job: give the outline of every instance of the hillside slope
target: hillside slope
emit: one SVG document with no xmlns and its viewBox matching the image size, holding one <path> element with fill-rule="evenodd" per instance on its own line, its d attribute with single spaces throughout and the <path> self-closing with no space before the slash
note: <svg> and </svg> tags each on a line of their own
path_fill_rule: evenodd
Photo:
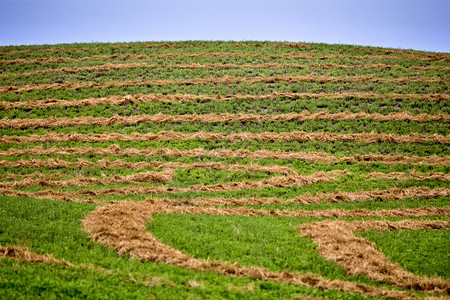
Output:
<svg viewBox="0 0 450 300">
<path fill-rule="evenodd" d="M 340 45 L 264 42 L 185 42 L 171 42 L 57 45 L 0 47 L 0 286 L 0 297 L 181 298 L 394 298 L 398 299 L 449 296 L 450 280 L 450 213 L 449 88 L 450 54 Z"/>
</svg>

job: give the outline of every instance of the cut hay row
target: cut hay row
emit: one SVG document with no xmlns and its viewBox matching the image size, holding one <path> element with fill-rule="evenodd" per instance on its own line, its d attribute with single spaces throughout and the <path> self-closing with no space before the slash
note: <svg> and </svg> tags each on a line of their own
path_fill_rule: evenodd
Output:
<svg viewBox="0 0 450 300">
<path fill-rule="evenodd" d="M 303 224 L 298 227 L 301 235 L 307 237 L 311 237 L 318 246 L 317 250 L 324 256 L 329 259 L 338 263 L 352 275 L 363 274 L 380 282 L 385 281 L 391 282 L 397 286 L 424 291 L 439 291 L 443 294 L 448 296 L 450 289 L 450 283 L 440 278 L 435 278 L 431 279 L 424 277 L 418 276 L 401 268 L 400 265 L 392 263 L 389 259 L 379 252 L 374 244 L 362 238 L 356 237 L 353 233 L 362 231 L 375 230 L 400 230 L 404 229 L 427 230 L 450 229 L 450 221 L 411 221 L 411 220 L 395 222 L 385 221 L 365 221 L 348 222 L 344 221 L 319 222 Z"/>
<path fill-rule="evenodd" d="M 196 205 L 205 207 L 224 206 L 238 206 L 247 205 L 251 206 L 271 204 L 312 204 L 329 203 L 352 202 L 357 202 L 381 200 L 381 201 L 394 200 L 400 201 L 411 198 L 417 198 L 432 199 L 440 197 L 450 197 L 450 189 L 446 188 L 410 187 L 412 188 L 396 188 L 384 190 L 363 191 L 355 192 L 345 192 L 337 191 L 330 193 L 320 193 L 312 196 L 309 192 L 298 196 L 294 198 L 285 200 L 273 197 L 269 198 L 254 197 L 250 198 L 208 198 L 200 197 L 187 201 L 182 201 L 182 204 Z M 7 196 L 21 196 L 31 198 L 37 198 L 54 200 L 58 201 L 81 202 L 85 202 L 102 204 L 109 201 L 101 200 L 95 200 L 91 197 L 99 196 L 95 193 L 85 189 L 82 193 L 67 192 L 63 192 L 50 189 L 33 192 L 29 192 L 17 190 L 11 187 L 0 188 L 0 194 Z M 175 204 L 179 201 L 173 200 L 166 200 L 171 203 Z M 154 201 L 158 199 L 150 198 L 149 201 Z M 80 198 L 81 197 L 88 197 L 88 199 Z M 119 191 L 123 194 L 123 190 Z"/>
<path fill-rule="evenodd" d="M 430 121 L 441 122 L 448 122 L 450 119 L 450 114 L 442 114 L 432 115 L 423 113 L 421 114 L 413 114 L 407 111 L 399 112 L 394 112 L 384 115 L 377 113 L 363 113 L 365 112 L 352 113 L 348 111 L 336 113 L 330 113 L 326 110 L 315 113 L 307 111 L 300 113 L 272 114 L 263 115 L 259 114 L 231 114 L 227 113 L 217 114 L 202 114 L 166 115 L 160 113 L 156 115 L 116 116 L 110 118 L 100 117 L 85 117 L 63 118 L 49 117 L 51 118 L 14 119 L 4 118 L 0 120 L 0 128 L 22 129 L 29 128 L 65 127 L 72 126 L 110 126 L 120 124 L 125 124 L 130 125 L 152 123 L 150 124 L 173 123 L 216 123 L 239 122 L 265 122 L 270 121 L 275 122 L 298 121 L 332 120 L 339 121 L 369 119 L 373 121 L 403 121 L 426 122 Z"/>
<path fill-rule="evenodd" d="M 0 108 L 7 109 L 27 108 L 34 109 L 56 106 L 65 107 L 82 107 L 87 106 L 110 105 L 133 104 L 137 103 L 162 102 L 175 103 L 179 102 L 218 101 L 228 101 L 232 99 L 259 100 L 275 99 L 279 98 L 296 99 L 336 99 L 357 98 L 363 100 L 369 99 L 390 100 L 408 100 L 431 101 L 446 101 L 450 100 L 450 95 L 440 94 L 385 94 L 363 93 L 329 93 L 331 94 L 320 93 L 316 94 L 312 93 L 272 93 L 274 94 L 258 95 L 198 95 L 177 94 L 173 95 L 151 94 L 140 94 L 124 96 L 115 96 L 99 98 L 90 98 L 79 100 L 69 100 L 55 99 L 33 100 L 14 102 L 0 101 Z"/>
<path fill-rule="evenodd" d="M 319 82 L 323 83 L 330 82 L 379 82 L 402 83 L 416 82 L 433 83 L 441 83 L 450 84 L 450 79 L 443 79 L 431 77 L 409 77 L 385 78 L 366 76 L 352 76 L 340 77 L 308 75 L 302 76 L 281 76 L 259 77 L 235 77 L 229 76 L 191 79 L 187 80 L 134 80 L 103 82 L 71 82 L 47 84 L 30 84 L 22 86 L 7 86 L 0 88 L 0 94 L 29 92 L 47 90 L 74 90 L 82 88 L 97 88 L 101 89 L 109 87 L 140 86 L 145 86 L 182 85 L 218 84 L 247 83 L 251 84 L 256 83 L 274 83 L 283 82 L 287 83 L 310 82 Z"/>
<path fill-rule="evenodd" d="M 171 68 L 180 69 L 218 68 L 258 68 L 262 69 L 271 68 L 307 68 L 340 69 L 394 69 L 417 70 L 421 71 L 430 70 L 439 70 L 446 71 L 450 70 L 450 67 L 436 66 L 409 66 L 407 67 L 399 65 L 383 64 L 372 64 L 348 65 L 328 63 L 322 64 L 314 64 L 280 63 L 243 64 L 224 64 L 216 63 L 200 64 L 196 63 L 184 64 L 171 64 L 165 65 L 142 63 L 137 63 L 115 64 L 108 63 L 100 65 L 84 67 L 69 67 L 54 69 L 48 69 L 31 72 L 1 74 L 0 78 L 8 78 L 20 76 L 24 76 L 29 77 L 50 74 L 61 73 L 74 74 L 85 71 L 93 72 L 97 72 L 115 70 L 124 70 L 134 68 L 163 68 L 167 69 Z"/>
<path fill-rule="evenodd" d="M 362 52 L 378 53 L 379 52 L 387 52 L 387 54 L 409 54 L 410 57 L 426 57 L 434 60 L 438 60 L 449 57 L 446 53 L 419 53 L 413 50 L 393 49 L 379 49 L 361 48 L 355 47 L 354 50 Z M 161 44 L 147 43 L 142 43 L 135 45 L 129 45 L 125 44 L 121 45 L 110 45 L 105 48 L 113 50 L 120 49 L 128 49 L 151 48 L 205 48 L 209 48 L 202 45 L 187 45 L 160 43 Z M 234 47 L 238 48 L 242 47 L 271 48 L 280 48 L 284 47 L 302 49 L 313 49 L 316 47 L 302 43 L 282 42 L 283 43 L 265 44 L 261 43 L 229 44 L 225 44 L 226 47 Z M 54 47 L 55 48 L 23 50 L 12 50 L 0 52 L 0 55 L 4 55 L 24 53 L 49 52 L 72 51 L 89 51 L 96 48 L 88 48 L 84 47 L 76 48 Z"/>
<path fill-rule="evenodd" d="M 373 172 L 368 174 L 366 178 L 368 179 L 372 178 L 381 179 L 400 179 L 417 180 L 421 181 L 425 180 L 448 181 L 450 180 L 450 174 L 446 174 L 438 172 L 432 172 L 425 175 L 414 171 L 409 172 L 411 173 L 395 172 L 387 173 Z"/>
<path fill-rule="evenodd" d="M 191 140 L 197 139 L 214 141 L 223 140 L 227 140 L 231 142 L 244 141 L 263 141 L 267 142 L 282 141 L 291 141 L 302 142 L 306 141 L 329 142 L 339 141 L 369 143 L 381 142 L 394 143 L 427 143 L 450 144 L 450 135 L 441 135 L 437 134 L 429 135 L 425 135 L 417 133 L 411 133 L 407 135 L 401 135 L 381 133 L 362 133 L 342 134 L 330 133 L 326 132 L 320 133 L 310 133 L 302 131 L 296 131 L 280 133 L 265 132 L 261 133 L 235 133 L 231 134 L 219 133 L 209 133 L 201 131 L 196 133 L 183 133 L 171 131 L 163 131 L 156 133 L 148 133 L 142 134 L 138 133 L 124 134 L 119 133 L 87 134 L 71 133 L 67 134 L 63 133 L 48 133 L 41 135 L 34 134 L 26 136 L 0 136 L 0 144 L 19 144 L 41 142 L 103 142 L 126 141 L 162 141 Z"/>
<path fill-rule="evenodd" d="M 87 197 L 95 197 L 108 195 L 153 194 L 207 191 L 208 192 L 218 192 L 244 190 L 258 189 L 262 189 L 270 187 L 275 188 L 309 185 L 319 183 L 327 183 L 338 179 L 338 177 L 350 173 L 345 170 L 334 170 L 330 172 L 319 172 L 308 175 L 300 175 L 278 176 L 273 177 L 259 181 L 249 181 L 235 182 L 206 185 L 201 184 L 193 185 L 187 188 L 182 188 L 166 186 L 156 186 L 148 187 L 142 186 L 99 189 L 91 189 L 87 188 L 82 190 L 61 192 L 53 190 L 42 190 L 34 193 L 24 194 L 20 191 L 10 189 L 16 184 L 13 182 L 6 182 L 2 183 L 0 193 L 8 196 L 25 195 L 34 198 L 47 198 L 55 200 L 78 201 L 74 198 Z M 290 200 L 282 200 L 259 198 L 230 199 L 226 200 L 219 198 L 193 200 L 193 202 L 198 204 L 210 202 L 219 205 L 224 202 L 238 203 L 242 202 L 249 205 L 252 203 L 259 204 L 282 203 L 313 203 L 327 201 L 332 203 L 341 196 L 343 202 L 359 202 L 364 199 L 368 200 L 377 198 L 386 199 L 391 195 L 395 198 L 402 199 L 411 197 L 411 195 L 403 192 L 404 196 L 400 196 L 394 192 L 390 191 L 384 192 L 373 191 L 373 192 L 341 194 L 337 193 L 314 196 L 308 194 L 302 195 Z M 438 174 L 433 173 L 429 175 L 425 174 L 418 174 L 417 179 L 405 173 L 398 173 L 398 176 L 392 176 L 388 179 L 402 179 L 407 178 L 417 180 L 432 180 L 439 176 L 443 180 L 448 180 L 448 175 Z M 448 195 L 448 190 L 442 190 L 438 189 L 431 192 L 419 189 L 418 192 L 425 197 Z M 41 184 L 39 180 L 24 180 L 26 187 L 32 184 L 41 185 L 47 184 L 44 182 Z M 20 182 L 16 186 L 20 187 Z"/>
<path fill-rule="evenodd" d="M 33 185 L 48 186 L 84 186 L 94 184 L 99 184 L 104 185 L 118 183 L 155 183 L 168 182 L 172 181 L 173 171 L 179 168 L 194 169 L 204 169 L 204 168 L 216 170 L 238 171 L 276 173 L 281 173 L 285 175 L 298 175 L 298 173 L 290 168 L 276 165 L 268 166 L 261 166 L 253 164 L 245 165 L 225 165 L 218 163 L 195 163 L 191 164 L 176 162 L 155 162 L 149 163 L 145 162 L 131 163 L 118 160 L 114 161 L 102 160 L 94 163 L 80 158 L 77 162 L 69 162 L 59 159 L 33 160 L 7 161 L 0 161 L 0 167 L 13 168 L 40 168 L 55 169 L 72 167 L 81 168 L 89 167 L 114 168 L 138 169 L 151 167 L 152 168 L 164 168 L 164 172 L 148 172 L 122 176 L 116 176 L 105 178 L 92 178 L 81 176 L 77 176 L 72 179 L 64 181 L 58 180 L 51 180 L 54 175 L 34 174 L 29 174 L 24 176 L 9 174 L 8 178 L 16 180 L 12 182 L 0 182 L 0 187 L 24 187 Z M 412 171 L 409 173 L 398 172 L 386 173 L 372 172 L 365 177 L 368 179 L 403 179 L 423 181 L 426 180 L 449 181 L 450 175 L 438 172 L 433 172 L 425 174 Z M 18 179 L 24 179 L 20 181 L 15 181 Z"/>
<path fill-rule="evenodd" d="M 84 147 L 80 148 L 74 147 L 65 149 L 63 148 L 51 148 L 45 149 L 39 146 L 33 148 L 19 149 L 12 148 L 4 151 L 0 151 L 0 156 L 42 155 L 95 155 L 106 156 L 110 155 L 125 156 L 142 156 L 146 157 L 157 156 L 192 157 L 218 157 L 222 158 L 277 159 L 298 159 L 313 162 L 318 162 L 331 163 L 336 162 L 361 163 L 369 163 L 378 162 L 390 165 L 398 164 L 437 165 L 446 165 L 450 164 L 450 156 L 416 156 L 394 155 L 368 154 L 339 157 L 320 152 L 288 152 L 280 150 L 276 151 L 263 150 L 251 151 L 246 149 L 232 150 L 226 149 L 210 150 L 206 150 L 199 148 L 188 150 L 183 150 L 167 148 L 148 149 L 138 149 L 130 148 L 122 149 L 117 145 L 113 145 L 105 148 Z"/>
<path fill-rule="evenodd" d="M 223 210 L 219 209 L 169 206 L 165 203 L 151 203 L 147 202 L 139 203 L 123 203 L 98 208 L 83 221 L 84 229 L 91 235 L 92 239 L 117 249 L 120 255 L 128 254 L 139 259 L 178 265 L 183 268 L 207 271 L 214 271 L 224 274 L 239 276 L 249 276 L 262 279 L 294 284 L 304 284 L 311 286 L 310 280 L 306 281 L 304 276 L 312 277 L 309 275 L 291 274 L 287 272 L 281 273 L 274 273 L 261 268 L 247 268 L 236 264 L 231 266 L 218 262 L 212 262 L 195 259 L 157 240 L 145 227 L 152 214 L 164 212 L 215 214 L 224 214 Z M 389 290 L 334 280 L 332 285 L 328 280 L 324 282 L 316 278 L 312 286 L 329 289 L 333 288 L 342 291 L 355 292 L 369 296 L 385 296 L 399 299 L 411 297 L 408 293 Z M 428 281 L 433 285 L 431 290 L 441 287 L 441 281 Z M 244 214 L 243 208 L 226 212 Z M 255 215 L 255 210 L 247 211 L 251 217 Z M 266 211 L 263 213 L 271 213 Z"/>
<path fill-rule="evenodd" d="M 40 255 L 30 251 L 26 246 L 7 246 L 5 247 L 0 245 L 0 257 L 8 258 L 17 260 L 22 262 L 35 263 L 54 264 L 59 265 L 63 265 L 69 267 L 73 267 L 73 265 L 67 262 L 56 259 L 52 256 L 48 254 L 44 255 Z"/>
<path fill-rule="evenodd" d="M 294 198 L 284 200 L 276 197 L 265 198 L 261 197 L 243 198 L 209 198 L 201 197 L 190 200 L 188 204 L 202 206 L 242 206 L 247 205 L 251 206 L 271 204 L 312 204 L 331 203 L 352 202 L 396 200 L 401 201 L 410 198 L 420 198 L 431 199 L 439 197 L 446 197 L 450 196 L 450 188 L 437 188 L 431 189 L 427 187 L 411 187 L 409 188 L 395 188 L 384 190 L 363 191 L 353 192 L 345 192 L 337 191 L 330 193 L 319 193 L 315 195 L 310 194 L 309 192 L 298 196 Z"/>
<path fill-rule="evenodd" d="M 166 186 L 154 186 L 148 187 L 142 186 L 99 189 L 83 189 L 75 191 L 69 191 L 63 192 L 50 189 L 33 192 L 23 192 L 7 187 L 0 189 L 0 194 L 11 196 L 29 196 L 32 198 L 48 198 L 56 200 L 65 200 L 83 197 L 94 197 L 106 195 L 120 195 L 143 194 L 171 193 L 188 192 L 197 192 L 201 191 L 216 192 L 258 189 L 262 189 L 270 187 L 285 187 L 311 185 L 313 184 L 330 182 L 336 180 L 338 176 L 349 173 L 346 171 L 335 170 L 331 172 L 319 172 L 308 175 L 299 175 L 277 176 L 259 181 L 248 181 L 224 183 L 208 185 L 201 184 L 193 185 L 187 188 L 181 188 Z"/>
<path fill-rule="evenodd" d="M 207 169 L 233 171 L 261 172 L 270 173 L 280 173 L 286 175 L 298 175 L 296 171 L 289 167 L 276 165 L 267 166 L 263 166 L 255 164 L 235 164 L 225 165 L 221 163 L 212 162 L 202 163 L 161 162 L 126 162 L 118 159 L 113 161 L 104 159 L 94 162 L 89 161 L 85 159 L 78 159 L 77 162 L 71 162 L 55 158 L 42 160 L 38 159 L 11 161 L 5 160 L 0 160 L 0 167 L 9 168 L 39 168 L 56 169 L 73 167 L 77 168 L 100 167 L 105 169 L 110 168 L 117 168 L 138 169 L 145 168 L 168 169 L 175 170 L 173 169 L 184 168 L 191 170 L 198 169 Z"/>
<path fill-rule="evenodd" d="M 53 187 L 81 186 L 96 185 L 107 185 L 119 183 L 135 184 L 144 183 L 163 183 L 172 181 L 173 174 L 173 170 L 165 170 L 162 172 L 146 172 L 123 176 L 116 175 L 111 177 L 97 178 L 80 176 L 67 180 L 50 180 L 48 176 L 41 174 L 32 174 L 39 178 L 38 179 L 26 178 L 20 181 L 6 182 L 0 182 L 0 188 L 20 188 L 32 186 Z"/>
<path fill-rule="evenodd" d="M 196 207 L 182 205 L 174 206 L 167 204 L 167 208 L 160 208 L 159 213 L 203 214 L 227 216 L 229 215 L 240 216 L 253 216 L 305 218 L 349 218 L 372 217 L 395 218 L 427 217 L 442 216 L 450 216 L 450 207 L 439 208 L 431 207 L 409 208 L 402 208 L 383 210 L 349 209 L 351 210 L 340 209 L 318 210 L 298 210 L 294 211 L 272 210 L 266 210 L 247 208 L 243 207 L 233 208 Z M 423 228 L 420 227 L 415 229 L 439 229 L 443 228 L 450 229 L 450 222 L 434 221 L 430 221 L 439 225 L 427 225 Z M 157 205 L 162 206 L 166 201 L 159 202 L 153 201 Z M 166 202 L 171 204 L 171 201 Z M 187 200 L 185 204 L 189 203 Z"/>
<path fill-rule="evenodd" d="M 31 298 L 44 288 L 52 295 L 67 295 L 66 289 L 81 280 L 91 287 L 98 278 L 106 280 L 95 286 L 95 294 L 108 283 L 118 283 L 118 289 L 106 292 L 163 297 L 183 296 L 216 295 L 263 298 L 316 295 L 333 298 L 364 297 L 399 299 L 450 297 L 450 285 L 444 266 L 438 264 L 445 256 L 440 248 L 450 228 L 449 148 L 450 138 L 445 128 L 450 119 L 446 101 L 450 101 L 449 54 L 290 43 L 150 43 L 135 45 L 62 45 L 0 49 L 0 99 L 0 130 L 0 198 L 6 199 L 0 209 L 0 239 L 0 260 L 13 279 L 6 281 L 6 293 L 15 293 L 19 285 Z M 384 254 L 363 235 L 378 238 L 377 232 L 398 230 L 431 231 L 402 236 L 407 244 L 424 243 L 414 257 L 406 255 L 394 263 L 399 247 L 388 248 Z M 56 268 L 77 276 L 49 288 L 37 280 L 26 283 L 25 269 L 36 270 L 36 277 L 58 278 L 50 273 Z M 103 246 L 111 247 L 122 257 L 142 260 L 143 269 L 168 278 L 153 285 L 151 276 L 132 267 L 129 261 L 110 254 Z M 42 245 L 37 255 L 28 248 L 4 245 L 21 243 L 17 237 L 29 245 Z M 90 258 L 73 265 L 63 259 L 88 254 Z M 281 246 L 293 256 L 275 258 Z M 80 228 L 88 239 L 79 244 Z M 55 264 L 35 267 L 25 262 Z M 396 235 L 387 235 L 384 244 L 394 240 Z M 53 220 L 65 228 L 48 226 Z M 241 252 L 253 256 L 243 260 Z M 8 257 L 24 263 L 7 262 Z M 144 261 L 159 263 L 156 268 Z M 427 263 L 420 258 L 431 257 Z"/>
<path fill-rule="evenodd" d="M 112 45 L 105 48 L 113 50 L 118 49 L 154 48 L 208 48 L 200 45 L 194 45 L 196 46 L 185 44 L 187 45 L 173 44 L 163 43 L 159 44 L 149 43 L 142 43 L 135 45 L 129 45 L 125 44 L 121 45 Z M 312 49 L 312 46 L 300 43 L 284 42 L 280 43 L 269 44 L 257 43 L 235 44 L 231 44 L 225 45 L 231 47 L 255 47 L 262 48 L 260 47 L 278 48 L 285 47 L 307 49 Z M 42 49 L 36 50 L 15 50 L 0 52 L 0 55 L 20 53 L 50 52 L 71 51 L 69 52 L 78 51 L 89 51 L 96 48 L 73 48 L 56 47 L 52 48 Z M 393 53 L 403 53 L 402 50 L 393 50 L 392 54 Z"/>
<path fill-rule="evenodd" d="M 286 58 L 309 59 L 356 59 L 373 60 L 377 59 L 392 60 L 409 60 L 432 61 L 436 60 L 432 58 L 419 56 L 402 56 L 380 55 L 367 55 L 363 56 L 353 55 L 345 55 L 335 54 L 327 55 L 308 53 L 269 54 L 242 53 L 222 52 L 217 53 L 180 53 L 158 54 L 136 55 L 138 54 L 112 55 L 97 55 L 78 58 L 64 57 L 54 57 L 46 58 L 26 59 L 0 60 L 0 65 L 17 64 L 32 64 L 51 63 L 74 62 L 78 62 L 92 60 L 110 60 L 114 59 L 123 60 L 131 59 L 166 58 L 211 57 L 215 58 L 234 57 L 246 57 L 269 58 Z M 448 57 L 443 57 L 438 60 L 445 61 L 450 60 Z"/>
</svg>

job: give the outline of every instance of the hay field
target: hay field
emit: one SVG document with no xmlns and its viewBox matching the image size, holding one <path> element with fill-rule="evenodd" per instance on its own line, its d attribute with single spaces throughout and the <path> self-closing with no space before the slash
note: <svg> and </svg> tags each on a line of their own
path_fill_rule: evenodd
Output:
<svg viewBox="0 0 450 300">
<path fill-rule="evenodd" d="M 450 137 L 449 54 L 341 45 L 261 42 L 185 42 L 171 42 L 57 45 L 0 47 L 0 298 L 138 298 L 194 299 L 241 298 L 359 299 L 449 297 L 450 285 Z"/>
</svg>

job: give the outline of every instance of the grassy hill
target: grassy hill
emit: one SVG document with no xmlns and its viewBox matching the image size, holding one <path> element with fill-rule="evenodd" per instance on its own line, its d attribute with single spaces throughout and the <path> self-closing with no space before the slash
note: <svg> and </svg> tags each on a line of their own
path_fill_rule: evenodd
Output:
<svg viewBox="0 0 450 300">
<path fill-rule="evenodd" d="M 448 297 L 450 282 L 450 215 L 449 54 L 341 45 L 262 42 L 183 42 L 51 45 L 0 47 L 0 298 L 166 298 L 170 299 L 201 298 L 340 298 L 347 299 Z"/>
</svg>

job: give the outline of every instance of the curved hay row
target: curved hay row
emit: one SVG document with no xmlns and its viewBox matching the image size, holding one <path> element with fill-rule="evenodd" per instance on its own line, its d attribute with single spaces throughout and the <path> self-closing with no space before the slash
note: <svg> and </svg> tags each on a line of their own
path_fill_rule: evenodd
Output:
<svg viewBox="0 0 450 300">
<path fill-rule="evenodd" d="M 440 278 L 435 278 L 431 279 L 424 277 L 418 276 L 401 268 L 399 264 L 395 264 L 391 262 L 380 252 L 379 252 L 374 244 L 364 239 L 354 236 L 355 232 L 367 231 L 372 229 L 377 230 L 393 230 L 412 229 L 423 230 L 450 229 L 450 221 L 437 221 L 409 220 L 407 221 L 394 222 L 386 221 L 355 221 L 351 222 L 341 221 L 333 221 L 309 223 L 300 225 L 298 228 L 302 236 L 311 237 L 314 242 L 318 244 L 317 250 L 324 256 L 329 259 L 338 263 L 352 275 L 359 274 L 365 274 L 370 278 L 380 281 L 378 282 L 387 281 L 401 287 L 426 291 L 434 291 L 439 290 L 443 295 L 448 295 L 450 290 L 450 283 Z M 447 211 L 444 215 L 449 215 Z"/>
<path fill-rule="evenodd" d="M 368 99 L 391 100 L 402 100 L 437 101 L 446 101 L 450 100 L 450 95 L 438 94 L 392 94 L 354 93 L 320 93 L 316 94 L 312 93 L 274 93 L 263 95 L 242 95 L 238 94 L 234 95 L 200 95 L 178 94 L 173 95 L 151 94 L 146 95 L 141 94 L 122 96 L 113 96 L 101 98 L 90 98 L 79 100 L 73 100 L 51 99 L 22 101 L 16 102 L 0 101 L 0 108 L 7 109 L 25 108 L 36 109 L 54 106 L 67 107 L 77 107 L 107 105 L 116 105 L 155 102 L 183 102 L 218 101 L 227 101 L 233 99 L 260 100 L 283 98 L 296 99 L 303 99 L 307 98 L 318 99 L 340 99 L 351 98 Z"/>
<path fill-rule="evenodd" d="M 32 72 L 0 74 L 0 78 L 10 78 L 20 76 L 25 76 L 30 77 L 48 74 L 63 73 L 73 74 L 85 71 L 93 72 L 97 72 L 113 70 L 124 70 L 132 68 L 164 68 L 187 69 L 210 68 L 289 68 L 312 68 L 335 69 L 390 69 L 423 70 L 439 70 L 446 71 L 450 70 L 450 67 L 436 66 L 411 66 L 407 67 L 399 65 L 383 64 L 346 65 L 329 63 L 323 64 L 309 64 L 309 65 L 293 63 L 272 63 L 250 64 L 226 64 L 214 63 L 200 64 L 196 63 L 184 64 L 173 64 L 163 65 L 143 63 L 134 63 L 116 64 L 106 63 L 106 64 L 84 67 L 69 67 L 54 69 L 50 69 L 40 70 Z"/>
<path fill-rule="evenodd" d="M 224 57 L 243 57 L 276 58 L 287 58 L 310 59 L 368 59 L 407 60 L 436 61 L 435 57 L 400 56 L 384 55 L 367 55 L 363 56 L 355 55 L 343 55 L 335 54 L 327 55 L 308 53 L 271 54 L 236 53 L 226 52 L 221 52 L 217 53 L 195 53 L 191 54 L 187 53 L 151 54 L 145 55 L 130 54 L 120 55 L 98 55 L 79 58 L 63 57 L 57 57 L 30 59 L 0 60 L 0 65 L 15 64 L 33 64 L 50 63 L 73 62 L 93 60 L 102 60 L 117 59 L 121 60 L 132 59 L 161 58 L 175 58 L 198 57 L 213 57 L 217 58 Z M 446 61 L 450 60 L 448 57 L 441 57 L 436 60 Z"/>
<path fill-rule="evenodd" d="M 46 90 L 56 90 L 60 89 L 67 90 L 73 90 L 83 88 L 98 88 L 132 86 L 148 86 L 155 85 L 159 86 L 168 85 L 187 85 L 210 84 L 255 83 L 271 83 L 284 82 L 288 83 L 307 82 L 320 82 L 324 83 L 329 82 L 381 82 L 404 83 L 415 82 L 438 83 L 450 84 L 450 79 L 443 79 L 431 77 L 409 77 L 387 78 L 364 76 L 352 76 L 340 77 L 308 75 L 302 76 L 281 76 L 259 77 L 236 77 L 228 76 L 220 77 L 200 78 L 185 80 L 134 80 L 103 82 L 71 82 L 48 84 L 30 84 L 22 86 L 7 86 L 0 88 L 0 94 L 28 92 Z"/>
<path fill-rule="evenodd" d="M 75 147 L 71 148 L 53 148 L 43 149 L 40 145 L 33 148 L 18 149 L 12 148 L 0 152 L 0 156 L 39 155 L 97 155 L 106 156 L 110 155 L 125 156 L 143 156 L 147 157 L 154 156 L 198 157 L 242 158 L 257 159 L 262 159 L 266 158 L 275 159 L 298 159 L 313 162 L 319 162 L 330 163 L 334 162 L 367 163 L 380 162 L 385 164 L 392 165 L 400 163 L 405 164 L 446 165 L 450 164 L 450 156 L 441 157 L 436 155 L 423 157 L 419 156 L 389 155 L 370 154 L 360 155 L 355 155 L 343 157 L 338 157 L 321 152 L 311 152 L 307 153 L 299 152 L 289 152 L 280 150 L 276 151 L 263 150 L 251 151 L 246 149 L 230 150 L 226 149 L 206 150 L 199 148 L 187 150 L 164 148 L 151 149 L 147 148 L 143 149 L 138 149 L 130 148 L 122 149 L 117 145 L 112 145 L 105 148 L 84 147 L 80 148 Z M 284 173 L 281 170 L 276 172 Z"/>
<path fill-rule="evenodd" d="M 330 133 L 326 132 L 320 133 L 310 133 L 302 131 L 297 131 L 278 133 L 267 132 L 259 133 L 236 133 L 232 134 L 199 132 L 195 133 L 183 133 L 171 131 L 162 131 L 157 133 L 150 133 L 142 134 L 138 133 L 124 134 L 119 133 L 87 134 L 71 133 L 67 134 L 63 133 L 48 133 L 41 135 L 34 134 L 26 136 L 0 136 L 0 143 L 5 144 L 20 144 L 38 142 L 68 142 L 72 141 L 85 142 L 103 142 L 126 141 L 159 141 L 192 140 L 196 139 L 217 141 L 215 140 L 227 140 L 231 142 L 246 141 L 264 141 L 268 142 L 283 141 L 293 141 L 300 142 L 307 141 L 328 142 L 339 141 L 369 143 L 381 142 L 396 143 L 425 143 L 429 142 L 443 144 L 450 144 L 450 135 L 425 135 L 417 133 L 411 133 L 407 135 L 401 135 L 381 133 L 364 133 L 342 134 Z"/>
<path fill-rule="evenodd" d="M 404 121 L 425 122 L 429 121 L 442 122 L 450 121 L 450 115 L 446 114 L 442 114 L 432 115 L 423 113 L 415 115 L 407 111 L 399 112 L 395 112 L 384 115 L 377 113 L 366 113 L 362 112 L 354 113 L 349 112 L 329 113 L 325 111 L 314 113 L 307 111 L 300 113 L 272 114 L 263 115 L 259 114 L 231 114 L 227 113 L 217 114 L 204 114 L 166 115 L 160 113 L 156 115 L 120 116 L 116 116 L 108 118 L 102 117 L 85 117 L 63 118 L 49 117 L 51 118 L 12 119 L 6 118 L 0 119 L 0 128 L 8 128 L 15 129 L 57 127 L 80 126 L 87 126 L 91 125 L 100 126 L 110 126 L 118 124 L 133 124 L 150 123 L 154 124 L 167 123 L 213 123 L 242 122 L 265 122 L 270 121 L 274 122 L 297 121 L 301 122 L 309 120 L 313 121 L 318 120 L 333 120 L 340 121 L 369 119 L 375 121 Z"/>
<path fill-rule="evenodd" d="M 236 209 L 219 209 L 195 207 L 172 206 L 165 202 L 144 202 L 138 203 L 134 202 L 122 203 L 98 208 L 83 221 L 83 226 L 93 239 L 110 247 L 116 248 L 121 255 L 129 254 L 140 259 L 177 265 L 180 267 L 208 272 L 213 271 L 223 274 L 235 276 L 248 276 L 263 280 L 269 280 L 286 283 L 307 285 L 313 287 L 328 289 L 335 289 L 345 292 L 355 292 L 369 296 L 382 296 L 400 299 L 412 297 L 406 292 L 394 291 L 337 280 L 330 281 L 313 275 L 305 275 L 287 272 L 279 273 L 269 271 L 263 268 L 253 267 L 244 267 L 237 264 L 232 265 L 227 263 L 206 261 L 193 258 L 181 252 L 158 241 L 151 233 L 146 230 L 145 223 L 152 214 L 159 213 L 187 213 L 229 215 L 273 215 L 273 212 L 240 208 Z M 420 210 L 409 210 L 409 215 L 416 213 L 420 215 L 430 213 Z M 390 215 L 389 211 L 379 212 Z M 449 214 L 448 209 L 444 213 Z M 432 284 L 437 283 L 432 280 Z"/>
<path fill-rule="evenodd" d="M 20 160 L 16 161 L 0 160 L 0 167 L 13 168 L 18 168 L 22 167 L 31 168 L 41 168 L 54 169 L 71 167 L 80 168 L 92 167 L 111 168 L 124 168 L 131 169 L 152 168 L 173 169 L 184 168 L 192 170 L 208 168 L 206 169 L 233 171 L 262 172 L 269 173 L 280 173 L 286 175 L 299 175 L 296 171 L 291 168 L 277 165 L 263 166 L 256 164 L 235 164 L 225 165 L 217 162 L 197 163 L 165 162 L 126 162 L 119 159 L 113 161 L 104 159 L 94 162 L 89 161 L 81 158 L 76 162 L 65 161 L 58 158 L 42 159 Z"/>
</svg>

